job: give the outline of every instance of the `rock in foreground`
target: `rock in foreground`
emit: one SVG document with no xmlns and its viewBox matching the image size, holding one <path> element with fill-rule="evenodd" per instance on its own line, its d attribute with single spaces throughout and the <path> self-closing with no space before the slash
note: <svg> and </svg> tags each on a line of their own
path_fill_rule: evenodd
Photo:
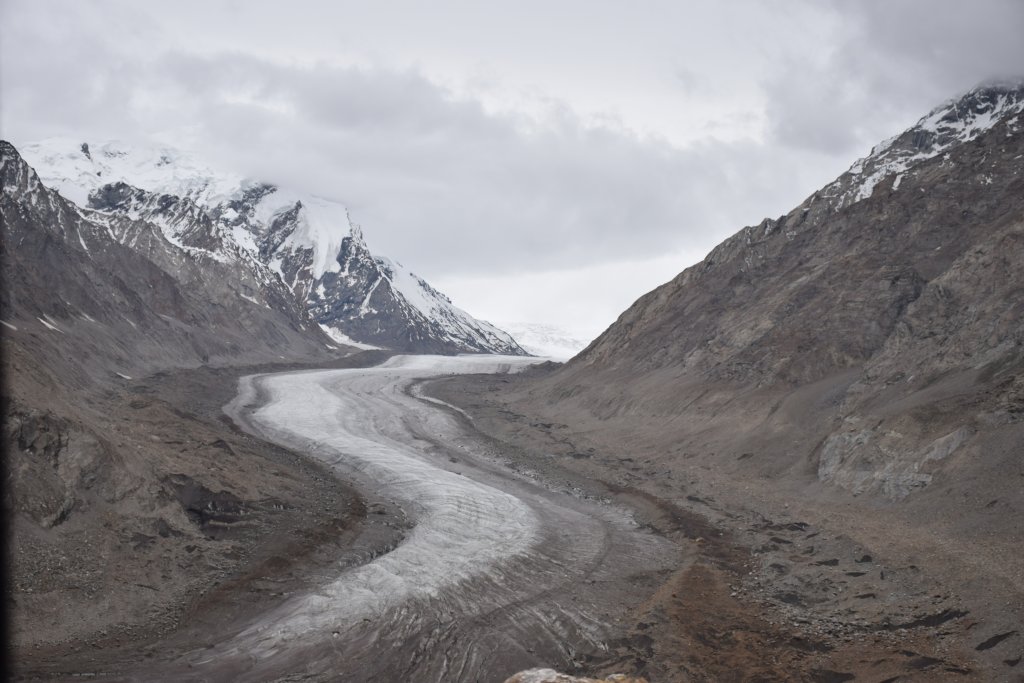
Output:
<svg viewBox="0 0 1024 683">
<path fill-rule="evenodd" d="M 531 669 L 516 674 L 506 680 L 505 683 L 647 683 L 646 679 L 628 676 L 623 674 L 614 674 L 600 679 L 576 677 L 559 673 L 551 669 Z"/>
</svg>

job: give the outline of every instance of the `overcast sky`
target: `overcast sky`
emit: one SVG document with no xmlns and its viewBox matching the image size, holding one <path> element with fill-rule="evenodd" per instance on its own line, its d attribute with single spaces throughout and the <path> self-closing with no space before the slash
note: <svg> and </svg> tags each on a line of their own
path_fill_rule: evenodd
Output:
<svg viewBox="0 0 1024 683">
<path fill-rule="evenodd" d="M 600 331 L 636 298 L 703 257 L 715 244 L 744 226 L 784 213 L 869 151 L 873 144 L 904 129 L 936 105 L 986 79 L 1024 75 L 1024 2 L 1018 0 L 605 2 L 421 2 L 91 1 L 0 0 L 0 134 L 17 144 L 57 135 L 92 140 L 160 141 L 193 150 L 229 169 L 345 202 L 373 250 L 401 261 L 479 318 L 554 323 L 587 337 Z"/>
</svg>

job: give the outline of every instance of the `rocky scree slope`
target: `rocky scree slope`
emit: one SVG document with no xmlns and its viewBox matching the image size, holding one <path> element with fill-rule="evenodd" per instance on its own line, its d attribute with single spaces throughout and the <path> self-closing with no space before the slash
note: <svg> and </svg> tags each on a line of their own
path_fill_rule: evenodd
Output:
<svg viewBox="0 0 1024 683">
<path fill-rule="evenodd" d="M 344 206 L 330 200 L 214 170 L 181 151 L 166 148 L 150 149 L 110 141 L 99 146 L 54 139 L 25 146 L 24 154 L 39 169 L 44 182 L 86 207 L 111 215 L 143 218 L 160 226 L 166 238 L 193 254 L 223 261 L 246 262 L 261 281 L 273 276 L 284 282 L 297 302 L 338 342 L 371 345 L 406 352 L 452 353 L 471 352 L 526 354 L 508 334 L 454 306 L 451 301 L 401 264 L 370 253 L 359 226 L 352 223 Z"/>
</svg>

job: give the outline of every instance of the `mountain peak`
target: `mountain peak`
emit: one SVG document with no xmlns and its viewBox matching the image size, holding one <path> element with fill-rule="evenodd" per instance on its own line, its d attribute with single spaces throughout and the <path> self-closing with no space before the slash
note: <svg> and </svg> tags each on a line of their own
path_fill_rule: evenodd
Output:
<svg viewBox="0 0 1024 683">
<path fill-rule="evenodd" d="M 360 244 L 365 247 L 366 246 L 361 225 L 352 221 L 349 211 L 346 208 L 346 219 L 348 220 L 349 228 L 349 235 L 354 243 Z"/>
<path fill-rule="evenodd" d="M 957 146 L 971 141 L 981 134 L 1004 121 L 1009 123 L 1024 110 L 1024 80 L 1000 80 L 983 83 L 933 109 L 913 126 L 875 146 L 868 155 L 854 163 L 849 170 L 818 194 L 828 200 L 828 207 L 836 211 L 871 196 L 878 185 L 887 178 L 895 176 L 894 189 L 898 189 L 900 177 L 922 162 L 940 155 Z"/>
<path fill-rule="evenodd" d="M 945 149 L 952 145 L 972 139 L 1004 118 L 1018 114 L 1024 109 L 1024 81 L 999 81 L 981 84 L 959 97 L 948 101 L 933 110 L 919 121 L 911 130 L 925 132 L 914 137 L 920 151 L 927 153 L 936 148 Z"/>
<path fill-rule="evenodd" d="M 243 184 L 242 176 L 219 172 L 187 153 L 159 145 L 138 145 L 116 140 L 93 142 L 56 137 L 20 145 L 21 154 L 37 171 L 43 183 L 80 206 L 85 206 L 91 193 L 105 185 L 119 181 L 148 192 L 187 198 L 199 204 L 210 205 L 223 201 Z"/>
</svg>

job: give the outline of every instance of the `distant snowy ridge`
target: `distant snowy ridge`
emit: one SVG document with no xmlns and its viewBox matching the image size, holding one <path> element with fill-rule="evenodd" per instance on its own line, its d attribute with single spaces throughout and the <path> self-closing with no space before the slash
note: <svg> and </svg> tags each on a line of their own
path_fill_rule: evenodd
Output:
<svg viewBox="0 0 1024 683">
<path fill-rule="evenodd" d="M 257 272 L 260 281 L 279 277 L 324 329 L 335 331 L 334 339 L 410 352 L 456 353 L 460 352 L 525 353 L 507 333 L 466 313 L 400 263 L 370 253 L 359 227 L 351 223 L 346 207 L 336 201 L 215 170 L 192 154 L 163 146 L 138 146 L 115 141 L 93 144 L 56 138 L 22 146 L 25 159 L 34 166 L 45 184 L 88 210 L 125 216 L 157 224 L 168 241 L 198 258 L 240 263 Z"/>
<path fill-rule="evenodd" d="M 500 327 L 508 331 L 525 350 L 534 355 L 560 361 L 568 360 L 584 349 L 591 342 L 576 336 L 561 327 L 548 324 L 524 322 L 499 322 Z"/>
</svg>

